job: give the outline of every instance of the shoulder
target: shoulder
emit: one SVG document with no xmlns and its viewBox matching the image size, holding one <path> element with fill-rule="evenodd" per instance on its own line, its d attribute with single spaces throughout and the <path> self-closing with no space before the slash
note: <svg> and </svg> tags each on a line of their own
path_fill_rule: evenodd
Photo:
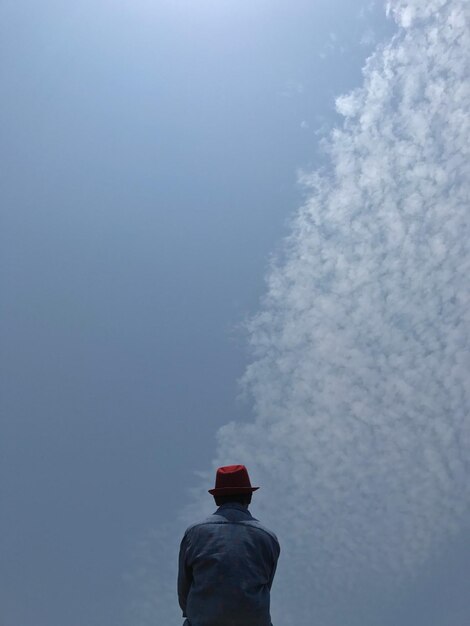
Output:
<svg viewBox="0 0 470 626">
<path fill-rule="evenodd" d="M 269 529 L 256 519 L 254 517 L 252 520 L 248 520 L 242 523 L 248 525 L 253 528 L 259 531 L 270 538 L 273 542 L 279 546 L 279 541 L 276 535 L 273 531 Z"/>
<path fill-rule="evenodd" d="M 208 516 L 208 517 L 198 521 L 188 526 L 185 531 L 184 536 L 190 535 L 196 530 L 209 525 L 215 524 L 219 524 L 228 523 L 224 519 L 219 516 L 213 515 Z"/>
<path fill-rule="evenodd" d="M 267 540 L 276 545 L 279 552 L 280 550 L 280 545 L 276 534 L 265 526 L 255 518 L 241 521 L 229 521 L 218 515 L 213 514 L 202 520 L 196 522 L 188 526 L 184 534 L 183 540 L 197 537 L 201 531 L 204 532 L 204 530 L 213 525 L 241 525 L 252 529 Z"/>
</svg>

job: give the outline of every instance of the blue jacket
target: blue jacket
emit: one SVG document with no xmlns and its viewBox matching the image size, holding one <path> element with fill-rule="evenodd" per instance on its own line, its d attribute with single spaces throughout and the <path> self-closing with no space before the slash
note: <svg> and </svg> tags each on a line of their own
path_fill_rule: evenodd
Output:
<svg viewBox="0 0 470 626">
<path fill-rule="evenodd" d="M 216 512 L 201 522 L 188 527 L 181 542 L 179 554 L 178 593 L 179 603 L 188 626 L 271 626 L 270 609 L 270 592 L 280 551 L 279 543 L 275 534 L 260 524 L 245 507 L 237 503 L 227 503 L 218 508 Z"/>
</svg>

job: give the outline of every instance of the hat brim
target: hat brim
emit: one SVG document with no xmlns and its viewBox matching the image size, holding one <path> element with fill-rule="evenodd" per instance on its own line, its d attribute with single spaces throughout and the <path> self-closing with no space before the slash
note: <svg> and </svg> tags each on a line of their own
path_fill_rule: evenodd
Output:
<svg viewBox="0 0 470 626">
<path fill-rule="evenodd" d="M 228 488 L 216 488 L 208 490 L 211 495 L 235 495 L 240 494 L 251 493 L 259 489 L 259 487 L 248 487 L 232 488 L 226 487 Z"/>
</svg>

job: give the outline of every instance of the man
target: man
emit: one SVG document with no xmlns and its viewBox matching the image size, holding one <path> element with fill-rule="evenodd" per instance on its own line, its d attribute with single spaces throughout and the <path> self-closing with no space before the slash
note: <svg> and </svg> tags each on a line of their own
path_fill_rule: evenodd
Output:
<svg viewBox="0 0 470 626">
<path fill-rule="evenodd" d="M 213 514 L 204 520 L 188 527 L 181 542 L 179 555 L 178 592 L 179 603 L 186 621 L 183 626 L 272 626 L 270 615 L 270 592 L 280 551 L 279 543 L 276 536 L 251 515 L 248 509 L 253 493 L 259 487 L 252 487 L 246 467 L 242 464 L 219 467 L 216 474 L 215 488 L 208 491 L 213 495 L 218 508 Z"/>
</svg>

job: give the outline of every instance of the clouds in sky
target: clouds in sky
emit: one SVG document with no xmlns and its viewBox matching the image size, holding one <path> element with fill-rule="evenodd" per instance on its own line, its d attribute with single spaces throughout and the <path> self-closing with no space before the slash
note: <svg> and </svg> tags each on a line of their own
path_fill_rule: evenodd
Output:
<svg viewBox="0 0 470 626">
<path fill-rule="evenodd" d="M 377 49 L 365 66 L 363 86 L 336 99 L 336 107 L 345 122 L 332 132 L 328 147 L 330 166 L 304 177 L 310 197 L 294 219 L 281 256 L 272 264 L 261 309 L 248 325 L 253 358 L 242 381 L 253 403 L 255 418 L 251 423 L 230 423 L 220 429 L 213 467 L 185 514 L 188 519 L 207 512 L 206 491 L 216 465 L 245 462 L 260 489 L 253 502 L 254 513 L 277 532 L 283 548 L 273 592 L 273 623 L 284 626 L 315 623 L 326 626 L 340 623 L 344 607 L 354 602 L 358 623 L 367 624 L 367 606 L 411 579 L 469 518 L 470 388 L 467 375 L 470 369 L 469 130 L 470 3 L 464 0 L 400 0 L 389 3 L 388 10 L 399 25 L 397 36 Z M 349 615 L 347 625 L 357 624 Z"/>
<path fill-rule="evenodd" d="M 367 594 L 412 575 L 468 516 L 470 431 L 469 410 L 470 264 L 468 226 L 469 3 L 460 2 L 398 2 L 390 10 L 402 27 L 398 35 L 367 60 L 362 87 L 336 100 L 337 111 L 345 117 L 343 128 L 334 131 L 330 141 L 331 171 L 313 173 L 305 182 L 311 186 L 311 197 L 295 219 L 282 259 L 273 265 L 262 310 L 249 324 L 254 359 L 243 378 L 255 404 L 256 420 L 250 424 L 229 424 L 219 431 L 216 463 L 247 462 L 266 495 L 256 511 L 278 529 L 284 548 L 274 602 L 279 624 L 308 623 L 306 619 L 322 605 L 326 621 L 332 599 Z"/>
</svg>

